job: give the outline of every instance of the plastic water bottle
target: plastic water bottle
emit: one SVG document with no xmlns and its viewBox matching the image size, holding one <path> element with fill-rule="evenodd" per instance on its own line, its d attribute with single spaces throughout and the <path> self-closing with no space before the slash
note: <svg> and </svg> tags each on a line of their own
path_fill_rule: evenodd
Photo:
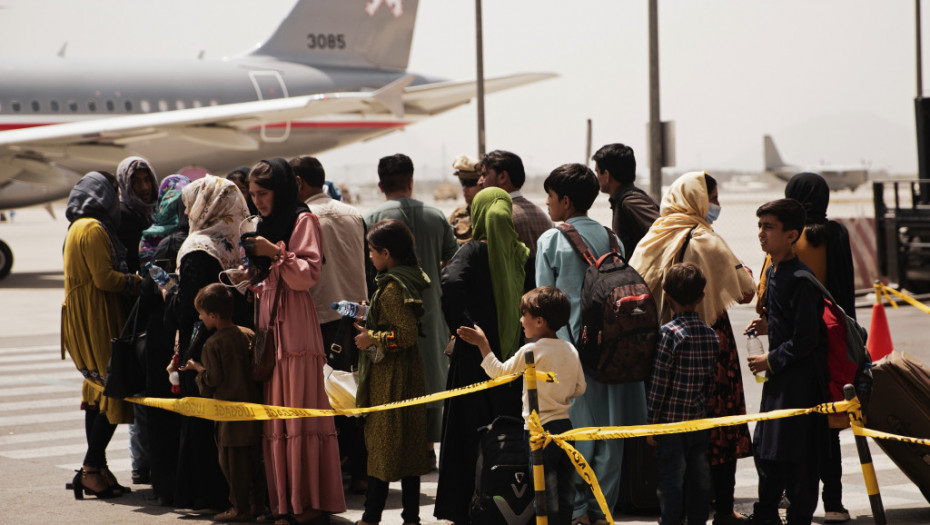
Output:
<svg viewBox="0 0 930 525">
<path fill-rule="evenodd" d="M 337 311 L 340 315 L 344 317 L 361 318 L 361 320 L 367 320 L 368 306 L 354 302 L 343 300 L 341 301 L 332 303 L 331 308 Z"/>
<path fill-rule="evenodd" d="M 180 358 L 178 353 L 175 353 L 172 357 L 172 361 L 175 369 L 169 374 L 169 381 L 171 385 L 170 389 L 172 393 L 176 394 L 180 394 L 181 390 L 180 389 L 179 373 L 177 369 L 180 367 Z"/>
<path fill-rule="evenodd" d="M 754 330 L 749 330 L 747 333 L 748 338 L 747 343 L 748 356 L 753 356 L 762 355 L 764 352 L 762 342 L 758 339 Z M 755 379 L 757 383 L 767 382 L 768 378 L 764 371 L 755 374 Z"/>
<path fill-rule="evenodd" d="M 169 293 L 172 292 L 177 285 L 176 279 L 171 275 L 166 272 L 160 267 L 151 262 L 147 262 L 145 267 L 149 274 L 158 285 L 163 288 Z"/>
</svg>

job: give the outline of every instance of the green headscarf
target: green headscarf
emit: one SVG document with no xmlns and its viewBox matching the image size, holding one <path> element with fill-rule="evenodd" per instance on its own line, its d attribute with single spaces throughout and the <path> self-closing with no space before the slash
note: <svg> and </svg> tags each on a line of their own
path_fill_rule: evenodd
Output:
<svg viewBox="0 0 930 525">
<path fill-rule="evenodd" d="M 508 193 L 499 188 L 489 187 L 479 192 L 474 198 L 471 205 L 471 215 L 474 241 L 485 241 L 488 247 L 491 281 L 497 314 L 500 348 L 504 361 L 518 350 L 520 337 L 520 304 L 525 278 L 525 264 L 529 255 L 529 249 L 518 239 L 513 220 L 512 201 Z"/>
</svg>

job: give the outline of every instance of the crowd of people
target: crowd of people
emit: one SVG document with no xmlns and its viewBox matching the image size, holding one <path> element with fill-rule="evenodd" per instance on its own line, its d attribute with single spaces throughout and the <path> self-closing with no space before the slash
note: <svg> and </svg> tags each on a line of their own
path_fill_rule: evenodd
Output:
<svg viewBox="0 0 930 525">
<path fill-rule="evenodd" d="M 526 394 L 520 381 L 441 402 L 372 413 L 363 418 L 323 417 L 215 423 L 105 396 L 91 383 L 105 383 L 112 338 L 119 334 L 131 311 L 145 331 L 145 397 L 197 396 L 302 408 L 331 408 L 324 387 L 324 367 L 358 372 L 357 407 L 368 407 L 464 386 L 523 369 L 523 354 L 533 350 L 538 368 L 558 373 L 559 383 L 539 385 L 540 420 L 547 431 L 671 422 L 746 413 L 740 361 L 727 308 L 758 299 L 760 317 L 745 328 L 769 337 L 769 352 L 745 361 L 750 371 L 767 373 L 760 410 L 811 406 L 826 399 L 825 341 L 817 310 L 820 293 L 793 272 L 811 269 L 850 313 L 853 289 L 849 243 L 842 226 L 825 218 L 829 191 L 820 175 L 799 173 L 788 185 L 785 198 L 764 204 L 758 209 L 760 246 L 768 258 L 759 284 L 712 227 L 721 212 L 718 181 L 703 171 L 678 177 L 658 203 L 634 184 L 637 164 L 631 147 L 609 143 L 593 155 L 594 171 L 579 163 L 559 166 L 544 180 L 547 212 L 520 194 L 527 178 L 520 156 L 498 149 L 477 160 L 463 155 L 452 161 L 467 204 L 449 216 L 414 198 L 414 163 L 403 153 L 381 158 L 376 173 L 386 201 L 364 215 L 340 200 L 317 158 L 267 159 L 229 173 L 192 180 L 178 173 L 158 181 L 153 165 L 138 156 L 122 161 L 115 176 L 102 171 L 88 173 L 74 186 L 65 211 L 70 224 L 64 250 L 65 300 L 62 312 L 62 345 L 85 378 L 82 394 L 88 452 L 71 485 L 76 496 L 117 497 L 132 489 L 120 484 L 107 467 L 106 448 L 118 423 L 129 423 L 133 484 L 149 484 L 161 505 L 192 509 L 217 509 L 220 522 L 321 523 L 346 510 L 345 491 L 366 495 L 362 525 L 379 524 L 391 481 L 401 481 L 404 524 L 420 523 L 420 476 L 438 468 L 434 517 L 459 525 L 471 523 L 480 429 L 499 416 L 528 417 Z M 779 523 L 778 504 L 787 495 L 789 524 L 811 523 L 821 476 L 827 523 L 850 519 L 841 502 L 839 439 L 820 415 L 758 423 L 752 438 L 746 424 L 650 438 L 656 452 L 661 524 L 706 523 L 712 508 L 714 525 Z M 584 337 L 580 309 L 587 263 L 557 223 L 574 230 L 595 258 L 615 251 L 642 276 L 660 310 L 659 342 L 648 380 L 617 384 L 602 383 L 581 368 L 576 348 Z M 592 492 L 573 471 L 564 454 L 552 447 L 546 450 L 548 513 L 555 524 L 597 524 L 606 520 Z M 618 504 L 625 439 L 575 443 L 594 470 L 609 508 Z M 736 461 L 753 455 L 759 474 L 759 500 L 751 517 L 734 510 Z M 600 193 L 608 194 L 614 220 L 608 229 L 587 215 Z M 367 304 L 367 315 L 344 317 L 333 309 L 339 301 Z M 255 377 L 258 357 L 273 365 L 265 378 Z M 172 275 L 170 282 L 155 279 L 155 266 Z"/>
</svg>

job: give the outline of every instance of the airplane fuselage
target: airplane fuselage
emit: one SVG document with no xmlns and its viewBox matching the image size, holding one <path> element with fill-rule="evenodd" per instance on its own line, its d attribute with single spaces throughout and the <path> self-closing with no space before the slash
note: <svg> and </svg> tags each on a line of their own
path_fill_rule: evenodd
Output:
<svg viewBox="0 0 930 525">
<path fill-rule="evenodd" d="M 859 167 L 853 168 L 831 167 L 828 169 L 819 169 L 816 167 L 805 168 L 795 167 L 788 167 L 781 169 L 771 169 L 766 171 L 787 183 L 795 174 L 807 171 L 817 173 L 822 176 L 827 183 L 831 191 L 836 191 L 844 189 L 854 191 L 860 186 L 868 181 L 868 170 Z"/>
<path fill-rule="evenodd" d="M 105 61 L 83 58 L 20 59 L 0 58 L 0 131 L 100 118 L 221 105 L 331 92 L 372 91 L 408 74 L 400 71 L 310 66 L 263 56 L 248 55 L 240 58 L 216 60 L 187 60 Z M 120 157 L 136 153 L 152 159 L 159 174 L 168 174 L 190 165 L 206 167 L 212 172 L 223 173 L 239 165 L 250 165 L 264 157 L 317 153 L 393 131 L 418 120 L 418 115 L 410 114 L 400 118 L 382 114 L 370 117 L 359 113 L 255 126 L 248 129 L 249 136 L 261 144 L 261 152 L 239 148 L 208 147 L 178 135 L 149 143 L 126 141 L 124 151 L 115 151 L 106 158 L 81 159 L 62 153 L 57 165 L 79 174 L 96 169 L 113 170 Z M 413 85 L 436 81 L 416 75 Z M 55 157 L 54 148 L 44 147 L 40 154 Z M 0 201 L 0 207 L 11 206 Z"/>
</svg>

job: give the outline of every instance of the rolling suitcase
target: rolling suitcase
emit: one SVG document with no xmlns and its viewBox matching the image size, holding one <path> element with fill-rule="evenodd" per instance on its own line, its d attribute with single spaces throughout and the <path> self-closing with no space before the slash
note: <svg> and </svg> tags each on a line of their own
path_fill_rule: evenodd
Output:
<svg viewBox="0 0 930 525">
<path fill-rule="evenodd" d="M 625 438 L 617 505 L 617 510 L 629 515 L 658 515 L 660 510 L 657 492 L 658 479 L 657 460 L 655 448 L 648 444 L 645 437 Z"/>
<path fill-rule="evenodd" d="M 930 370 L 918 361 L 900 352 L 894 352 L 872 369 L 873 377 L 872 394 L 865 411 L 867 427 L 873 429 L 905 436 L 930 439 Z M 878 445 L 920 490 L 930 503 L 930 447 L 890 440 L 876 439 Z"/>
</svg>

